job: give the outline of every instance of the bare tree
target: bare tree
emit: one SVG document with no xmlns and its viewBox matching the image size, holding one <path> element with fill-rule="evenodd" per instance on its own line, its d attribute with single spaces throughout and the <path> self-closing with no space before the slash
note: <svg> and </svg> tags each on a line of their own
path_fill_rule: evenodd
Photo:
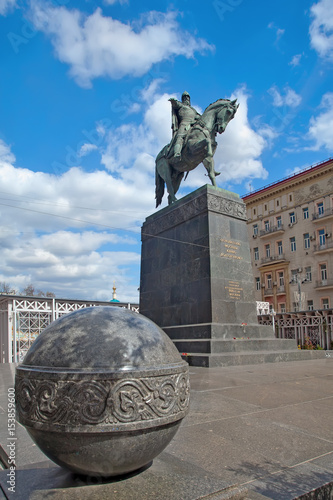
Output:
<svg viewBox="0 0 333 500">
<path fill-rule="evenodd" d="M 25 295 L 30 296 L 34 296 L 35 294 L 35 288 L 33 284 L 29 284 L 22 290 L 22 294 Z"/>
<path fill-rule="evenodd" d="M 13 291 L 15 294 L 15 291 L 10 284 L 9 284 L 5 282 L 0 282 L 0 293 L 7 294 L 13 294 Z"/>
<path fill-rule="evenodd" d="M 52 292 L 48 292 L 50 291 L 45 292 L 41 290 L 37 290 L 33 284 L 29 284 L 23 289 L 21 293 L 24 295 L 38 297 L 55 297 L 55 294 Z"/>
</svg>

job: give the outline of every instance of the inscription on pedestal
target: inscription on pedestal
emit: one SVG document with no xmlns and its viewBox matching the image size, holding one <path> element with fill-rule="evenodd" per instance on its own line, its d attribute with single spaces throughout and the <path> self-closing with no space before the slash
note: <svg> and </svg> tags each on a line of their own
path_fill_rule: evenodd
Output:
<svg viewBox="0 0 333 500">
<path fill-rule="evenodd" d="M 239 300 L 241 299 L 241 293 L 243 292 L 243 288 L 240 285 L 238 281 L 230 281 L 229 279 L 227 287 L 226 285 L 225 287 L 225 291 L 226 290 L 230 299 Z"/>
<path fill-rule="evenodd" d="M 221 239 L 221 243 L 222 241 L 224 247 L 222 252 L 220 253 L 220 257 L 225 258 L 240 260 L 243 260 L 243 257 L 239 256 L 238 252 L 240 248 L 240 242 L 235 241 L 222 238 Z"/>
</svg>

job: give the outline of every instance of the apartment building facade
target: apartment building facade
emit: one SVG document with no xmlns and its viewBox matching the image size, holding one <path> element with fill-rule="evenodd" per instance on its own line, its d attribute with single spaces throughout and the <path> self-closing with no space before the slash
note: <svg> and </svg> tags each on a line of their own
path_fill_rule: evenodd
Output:
<svg viewBox="0 0 333 500">
<path fill-rule="evenodd" d="M 270 308 L 277 312 L 305 311 L 331 309 L 333 305 L 333 159 L 330 159 L 242 197 L 247 207 L 248 231 L 255 284 L 256 300 L 269 302 Z"/>
</svg>

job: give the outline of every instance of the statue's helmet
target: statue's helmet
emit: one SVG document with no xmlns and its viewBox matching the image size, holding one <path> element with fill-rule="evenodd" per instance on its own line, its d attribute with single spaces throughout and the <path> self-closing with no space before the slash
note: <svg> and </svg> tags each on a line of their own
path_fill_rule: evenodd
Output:
<svg viewBox="0 0 333 500">
<path fill-rule="evenodd" d="M 182 102 L 184 102 L 186 100 L 190 101 L 190 94 L 186 91 L 184 91 L 182 95 Z"/>
</svg>

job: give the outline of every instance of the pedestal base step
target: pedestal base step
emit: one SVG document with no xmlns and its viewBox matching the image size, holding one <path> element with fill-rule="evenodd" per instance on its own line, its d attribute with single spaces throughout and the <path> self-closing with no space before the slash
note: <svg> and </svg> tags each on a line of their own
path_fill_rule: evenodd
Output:
<svg viewBox="0 0 333 500">
<path fill-rule="evenodd" d="M 213 339 L 174 339 L 173 341 L 180 353 L 201 353 L 214 354 L 241 353 L 251 351 L 255 352 L 260 351 L 281 351 L 285 350 L 294 352 L 297 347 L 294 339 L 278 339 L 248 338 L 235 338 L 231 340 Z"/>
<path fill-rule="evenodd" d="M 186 355 L 182 355 L 183 359 L 187 361 L 190 366 L 211 367 L 218 367 L 238 365 L 244 365 L 281 362 L 290 361 L 306 361 L 314 359 L 325 359 L 325 350 L 296 350 L 272 351 L 261 351 L 233 352 L 220 354 L 202 353 L 195 353 L 187 352 Z"/>
</svg>

